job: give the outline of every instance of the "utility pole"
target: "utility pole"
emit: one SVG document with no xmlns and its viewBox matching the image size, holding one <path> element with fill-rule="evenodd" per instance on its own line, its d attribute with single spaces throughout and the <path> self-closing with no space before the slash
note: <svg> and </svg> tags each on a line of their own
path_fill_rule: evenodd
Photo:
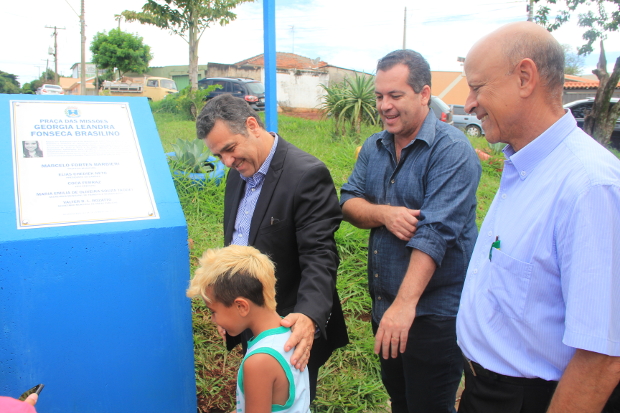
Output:
<svg viewBox="0 0 620 413">
<path fill-rule="evenodd" d="M 534 0 L 529 0 L 529 3 L 527 7 L 528 15 L 527 21 L 533 21 L 533 20 Z"/>
<path fill-rule="evenodd" d="M 44 74 L 45 78 L 45 82 L 43 83 L 47 83 L 47 77 L 49 66 L 49 58 L 47 59 L 41 59 L 41 60 L 46 62 L 46 69 Z"/>
<path fill-rule="evenodd" d="M 296 26 L 292 25 L 289 27 L 291 28 L 292 36 L 292 53 L 294 54 L 295 35 L 295 27 Z"/>
<path fill-rule="evenodd" d="M 406 49 L 406 38 L 407 20 L 407 9 L 405 6 L 404 13 L 404 19 L 403 38 L 403 49 Z"/>
<path fill-rule="evenodd" d="M 81 71 L 80 69 L 81 74 L 80 78 L 81 86 L 81 95 L 86 95 L 86 79 L 85 56 L 85 48 L 86 40 L 85 29 L 84 6 L 84 0 L 81 0 L 81 13 L 80 17 L 81 29 Z"/>
<path fill-rule="evenodd" d="M 54 38 L 54 53 L 53 53 L 55 65 L 55 76 L 54 82 L 58 85 L 58 60 L 57 39 L 57 30 L 63 30 L 66 28 L 59 28 L 55 26 L 44 26 L 47 28 L 54 29 L 54 31 L 52 35 Z"/>
</svg>

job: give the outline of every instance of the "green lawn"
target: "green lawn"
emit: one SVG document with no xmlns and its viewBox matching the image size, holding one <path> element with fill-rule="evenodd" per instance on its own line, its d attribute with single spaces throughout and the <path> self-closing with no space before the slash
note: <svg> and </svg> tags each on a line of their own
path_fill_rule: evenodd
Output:
<svg viewBox="0 0 620 413">
<path fill-rule="evenodd" d="M 338 276 L 338 288 L 346 316 L 351 345 L 336 351 L 328 363 L 321 369 L 317 398 L 312 409 L 317 412 L 362 412 L 383 410 L 387 402 L 387 395 L 380 381 L 379 364 L 373 352 L 373 337 L 369 321 L 370 299 L 367 292 L 366 261 L 368 231 L 358 229 L 344 221 L 336 235 L 341 261 Z M 236 371 L 240 360 L 239 352 L 227 353 L 213 326 L 207 318 L 204 305 L 196 301 L 193 316 L 196 370 L 199 404 L 203 412 L 234 411 Z M 314 121 L 280 115 L 279 120 L 279 132 L 285 139 L 322 160 L 330 170 L 338 191 L 353 169 L 355 148 L 361 144 L 361 138 L 333 136 L 331 121 Z M 199 191 L 186 182 L 177 182 L 177 188 L 188 225 L 191 249 L 190 257 L 192 271 L 204 249 L 222 246 L 223 188 L 210 185 Z M 182 120 L 175 115 L 155 113 L 155 118 L 164 149 L 167 153 L 177 138 L 195 139 L 194 122 Z M 486 212 L 498 187 L 500 174 L 494 162 L 484 161 L 483 176 L 478 191 L 478 226 Z M 487 148 L 485 138 L 472 138 L 474 147 Z M 362 131 L 362 136 L 366 137 L 378 130 L 367 128 Z"/>
</svg>

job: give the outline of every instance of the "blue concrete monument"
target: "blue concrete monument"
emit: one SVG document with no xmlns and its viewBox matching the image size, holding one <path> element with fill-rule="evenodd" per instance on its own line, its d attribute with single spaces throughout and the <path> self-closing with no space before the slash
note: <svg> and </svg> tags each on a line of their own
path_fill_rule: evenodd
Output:
<svg viewBox="0 0 620 413">
<path fill-rule="evenodd" d="M 146 98 L 66 96 L 0 95 L 0 300 L 0 395 L 15 397 L 38 383 L 46 384 L 36 406 L 39 413 L 195 413 L 196 401 L 190 300 L 185 296 L 189 275 L 189 267 L 186 224 Z"/>
</svg>

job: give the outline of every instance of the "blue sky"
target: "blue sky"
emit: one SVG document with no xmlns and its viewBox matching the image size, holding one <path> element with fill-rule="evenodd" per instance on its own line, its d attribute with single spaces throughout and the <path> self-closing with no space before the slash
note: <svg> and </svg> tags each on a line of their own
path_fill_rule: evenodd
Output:
<svg viewBox="0 0 620 413">
<path fill-rule="evenodd" d="M 377 59 L 403 45 L 404 10 L 407 6 L 407 27 L 406 46 L 422 53 L 430 63 L 432 70 L 458 71 L 462 69 L 456 57 L 465 56 L 476 40 L 505 23 L 526 19 L 526 2 L 506 0 L 439 0 L 420 2 L 400 0 L 359 0 L 355 1 L 333 0 L 276 0 L 276 50 L 284 52 L 292 52 L 312 58 L 319 58 L 334 65 L 373 73 Z M 53 68 L 52 57 L 48 55 L 49 47 L 53 46 L 52 30 L 44 26 L 65 27 L 58 34 L 59 73 L 70 76 L 70 66 L 80 61 L 79 0 L 28 0 L 3 5 L 3 23 L 0 27 L 1 38 L 16 40 L 3 42 L 0 58 L 0 70 L 18 75 L 21 82 L 28 82 L 38 77 L 48 64 Z M 239 19 L 224 27 L 216 26 L 207 30 L 202 38 L 199 50 L 199 64 L 211 62 L 232 63 L 262 53 L 262 1 L 240 5 L 236 10 Z M 120 22 L 122 30 L 139 34 L 150 47 L 154 56 L 150 66 L 183 65 L 188 63 L 188 45 L 180 38 L 160 29 L 135 23 Z M 88 45 L 96 33 L 118 27 L 114 15 L 126 10 L 139 10 L 145 0 L 85 0 L 87 31 L 87 59 L 91 59 Z M 580 46 L 582 29 L 572 24 L 554 34 L 560 42 Z M 610 36 L 606 43 L 608 61 L 611 69 L 616 57 L 620 55 L 620 35 L 616 33 Z M 598 59 L 598 47 L 593 54 L 586 58 L 587 74 L 595 66 Z"/>
</svg>

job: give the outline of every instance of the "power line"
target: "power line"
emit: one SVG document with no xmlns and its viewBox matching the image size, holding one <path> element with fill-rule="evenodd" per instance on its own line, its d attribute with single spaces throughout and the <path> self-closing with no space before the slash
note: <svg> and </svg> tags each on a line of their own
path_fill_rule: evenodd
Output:
<svg viewBox="0 0 620 413">
<path fill-rule="evenodd" d="M 76 16 L 80 17 L 80 16 L 71 5 L 67 0 L 65 0 L 65 1 L 76 15 Z"/>
</svg>

